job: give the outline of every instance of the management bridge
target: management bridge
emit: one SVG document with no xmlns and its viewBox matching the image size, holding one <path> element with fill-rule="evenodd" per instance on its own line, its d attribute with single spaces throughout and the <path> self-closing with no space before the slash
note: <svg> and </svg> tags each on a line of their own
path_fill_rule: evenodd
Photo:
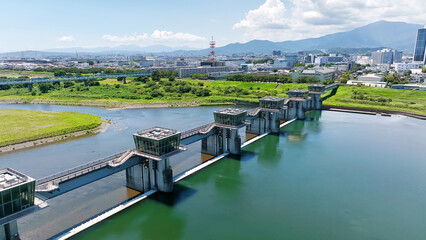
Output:
<svg viewBox="0 0 426 240">
<path fill-rule="evenodd" d="M 316 84 L 309 86 L 309 90 L 299 89 L 290 90 L 286 99 L 275 97 L 264 97 L 259 100 L 259 107 L 247 112 L 247 111 L 235 108 L 225 108 L 214 112 L 214 122 L 191 129 L 181 133 L 176 130 L 159 127 L 155 127 L 140 131 L 133 135 L 135 148 L 61 172 L 36 180 L 22 174 L 12 169 L 8 169 L 11 175 L 16 174 L 15 179 L 20 178 L 22 182 L 7 183 L 7 179 L 12 179 L 13 177 L 4 177 L 0 170 L 0 195 L 5 191 L 16 191 L 13 189 L 21 189 L 21 184 L 24 180 L 34 187 L 24 188 L 32 193 L 20 195 L 24 197 L 32 196 L 30 203 L 18 211 L 5 216 L 0 216 L 0 239 L 11 239 L 18 234 L 17 219 L 42 208 L 48 205 L 45 201 L 121 171 L 126 171 L 126 186 L 143 193 L 153 190 L 168 192 L 173 191 L 173 171 L 169 161 L 171 157 L 187 149 L 186 145 L 201 141 L 201 152 L 215 157 L 225 153 L 237 158 L 241 155 L 241 146 L 246 140 L 248 135 L 261 135 L 267 133 L 279 133 L 280 125 L 286 121 L 305 118 L 305 114 L 313 110 L 320 110 L 322 106 L 321 96 L 329 91 L 336 91 L 339 85 L 335 84 L 326 85 Z M 7 188 L 2 188 L 2 179 L 5 179 Z"/>
<path fill-rule="evenodd" d="M 79 75 L 72 76 L 56 77 L 32 78 L 3 79 L 0 79 L 0 85 L 11 85 L 24 84 L 28 84 L 28 91 L 31 92 L 32 90 L 32 84 L 39 83 L 47 83 L 67 81 L 84 81 L 84 86 L 88 86 L 88 81 L 91 80 L 101 79 L 114 78 L 122 78 L 123 84 L 127 83 L 126 82 L 126 77 L 152 76 L 152 72 L 133 72 L 131 73 L 125 73 L 105 74 L 101 74 Z"/>
</svg>

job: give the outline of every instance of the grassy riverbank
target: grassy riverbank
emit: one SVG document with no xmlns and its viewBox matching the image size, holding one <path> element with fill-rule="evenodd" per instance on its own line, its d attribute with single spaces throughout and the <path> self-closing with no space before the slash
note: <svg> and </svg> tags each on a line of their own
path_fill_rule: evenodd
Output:
<svg viewBox="0 0 426 240">
<path fill-rule="evenodd" d="M 366 108 L 390 110 L 404 111 L 406 112 L 417 113 L 426 115 L 426 91 L 413 91 L 382 88 L 360 87 L 341 86 L 335 95 L 325 100 L 322 104 L 338 106 L 355 107 Z"/>
<path fill-rule="evenodd" d="M 97 82 L 92 82 L 92 86 L 84 88 L 83 83 L 69 83 L 49 84 L 47 91 L 42 92 L 40 86 L 34 85 L 33 92 L 29 93 L 25 87 L 15 87 L 5 90 L 0 90 L 0 102 L 7 103 L 40 103 L 74 105 L 84 105 L 117 108 L 127 107 L 132 108 L 167 107 L 178 107 L 232 104 L 237 101 L 257 102 L 259 98 L 270 95 L 286 98 L 289 89 L 307 89 L 308 84 L 291 84 L 269 83 L 226 81 L 212 81 L 187 79 L 172 81 L 166 79 L 156 82 L 150 80 L 143 82 L 134 81 L 134 78 L 128 78 L 128 84 L 124 84 L 116 79 L 108 79 Z M 341 86 L 335 95 L 326 99 L 323 103 L 328 105 L 382 109 L 395 110 L 426 114 L 426 92 L 351 86 Z"/>
<path fill-rule="evenodd" d="M 97 127 L 101 124 L 101 118 L 93 115 L 80 113 L 62 112 L 47 112 L 23 110 L 10 110 L 0 109 L 0 147 L 39 139 L 71 133 L 84 130 L 91 130 Z"/>
</svg>

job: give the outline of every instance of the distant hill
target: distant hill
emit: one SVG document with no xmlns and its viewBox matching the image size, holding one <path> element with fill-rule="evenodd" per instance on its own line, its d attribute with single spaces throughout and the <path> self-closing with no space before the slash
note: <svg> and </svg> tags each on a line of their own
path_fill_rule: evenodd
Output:
<svg viewBox="0 0 426 240">
<path fill-rule="evenodd" d="M 424 27 L 423 25 L 400 22 L 378 21 L 356 29 L 346 32 L 342 32 L 331 34 L 316 38 L 312 38 L 294 41 L 273 42 L 265 40 L 255 40 L 245 43 L 234 43 L 216 49 L 217 54 L 246 53 L 269 53 L 275 50 L 279 50 L 289 52 L 336 48 L 367 48 L 388 47 L 400 50 L 413 51 L 417 30 Z M 195 53 L 207 53 L 207 49 Z"/>
</svg>

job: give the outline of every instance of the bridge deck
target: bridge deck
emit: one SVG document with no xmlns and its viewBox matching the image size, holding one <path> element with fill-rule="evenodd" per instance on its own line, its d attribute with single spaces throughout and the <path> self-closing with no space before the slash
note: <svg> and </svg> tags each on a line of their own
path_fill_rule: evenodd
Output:
<svg viewBox="0 0 426 240">
<path fill-rule="evenodd" d="M 54 190 L 58 188 L 60 183 L 89 173 L 109 166 L 109 164 L 113 164 L 115 162 L 120 161 L 120 158 L 131 150 L 125 152 L 119 153 L 112 156 L 108 157 L 88 163 L 56 174 L 40 179 L 36 180 L 36 192 L 46 192 Z"/>
</svg>

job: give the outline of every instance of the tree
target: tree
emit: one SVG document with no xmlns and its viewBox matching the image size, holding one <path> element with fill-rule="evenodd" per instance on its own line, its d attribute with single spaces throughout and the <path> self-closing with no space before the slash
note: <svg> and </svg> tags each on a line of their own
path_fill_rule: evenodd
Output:
<svg viewBox="0 0 426 240">
<path fill-rule="evenodd" d="M 138 76 L 134 81 L 145 83 L 149 81 L 149 77 L 145 76 Z"/>
<path fill-rule="evenodd" d="M 408 77 L 409 76 L 413 73 L 411 72 L 413 71 L 409 70 L 404 72 L 404 76 Z"/>
<path fill-rule="evenodd" d="M 54 72 L 54 76 L 57 77 L 59 77 L 66 76 L 67 72 L 64 70 L 57 70 Z"/>
<path fill-rule="evenodd" d="M 88 63 L 91 67 L 92 66 L 94 65 L 94 61 L 90 60 L 89 59 Z"/>
<path fill-rule="evenodd" d="M 348 73 L 344 73 L 346 74 L 343 74 L 339 80 L 340 82 L 346 84 L 349 79 L 350 81 L 350 74 Z"/>
<path fill-rule="evenodd" d="M 160 74 L 158 70 L 154 70 L 152 73 L 152 77 L 151 75 L 152 80 L 157 82 L 160 81 Z"/>
<path fill-rule="evenodd" d="M 41 92 L 43 93 L 47 93 L 50 89 L 54 88 L 52 84 L 50 83 L 39 83 L 38 85 Z"/>
<path fill-rule="evenodd" d="M 424 67 L 423 69 L 422 67 L 422 72 L 425 73 L 426 73 L 426 67 Z"/>
<path fill-rule="evenodd" d="M 319 81 L 320 80 L 315 77 L 302 76 L 296 79 L 296 83 L 318 83 Z"/>
</svg>

